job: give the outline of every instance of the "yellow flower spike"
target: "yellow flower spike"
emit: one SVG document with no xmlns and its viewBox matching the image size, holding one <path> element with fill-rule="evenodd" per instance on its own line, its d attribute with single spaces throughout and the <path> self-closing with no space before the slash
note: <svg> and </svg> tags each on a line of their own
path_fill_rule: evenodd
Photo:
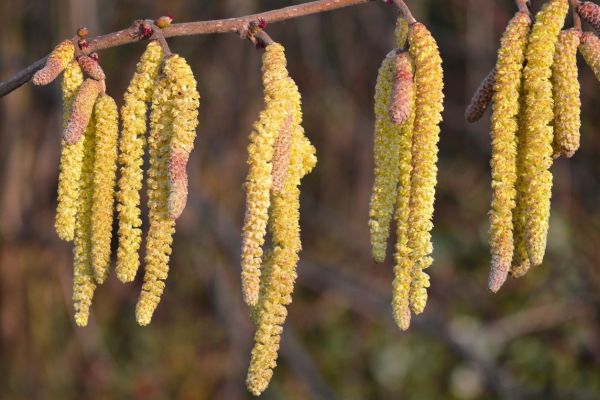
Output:
<svg viewBox="0 0 600 400">
<path fill-rule="evenodd" d="M 83 154 L 83 145 L 82 141 L 73 145 L 69 145 L 63 140 L 61 144 L 60 172 L 58 182 L 58 201 L 55 220 L 55 229 L 59 237 L 63 240 L 71 242 L 74 238 L 76 216 L 79 200 L 81 171 Z M 67 65 L 65 70 L 62 84 L 64 129 L 71 113 L 73 99 L 79 88 L 83 82 L 83 75 L 79 66 L 75 60 Z"/>
<path fill-rule="evenodd" d="M 75 48 L 73 42 L 70 40 L 65 40 L 56 46 L 48 57 L 45 66 L 34 74 L 32 81 L 35 85 L 46 85 L 52 82 L 69 64 L 74 58 L 74 52 Z"/>
<path fill-rule="evenodd" d="M 523 174 L 521 173 L 525 161 L 524 158 L 523 144 L 525 140 L 524 113 L 525 101 L 523 91 L 523 82 L 521 85 L 521 92 L 519 98 L 519 105 L 520 111 L 518 116 L 517 145 L 517 171 L 516 192 L 515 205 L 512 216 L 513 226 L 513 241 L 514 245 L 513 254 L 513 258 L 510 271 L 511 277 L 518 278 L 523 276 L 530 270 L 531 265 L 527 251 L 526 240 L 526 191 L 527 183 L 523 179 Z"/>
<path fill-rule="evenodd" d="M 289 106 L 290 88 L 287 82 L 287 72 L 285 55 L 283 46 L 277 43 L 267 45 L 263 58 L 263 79 L 265 108 L 260 114 L 259 119 L 255 122 L 248 147 L 248 158 L 249 170 L 245 185 L 246 195 L 246 208 L 242 238 L 242 288 L 244 301 L 251 306 L 257 304 L 259 292 L 260 270 L 262 255 L 262 247 L 266 231 L 270 201 L 270 191 L 272 184 L 272 166 L 273 148 L 276 137 L 284 123 L 286 110 Z"/>
<path fill-rule="evenodd" d="M 396 23 L 395 32 L 396 44 L 396 48 L 403 49 L 408 39 L 409 28 L 408 21 L 401 14 L 397 19 Z"/>
<path fill-rule="evenodd" d="M 514 246 L 513 237 L 513 210 L 515 206 L 516 191 L 515 186 L 517 178 L 517 146 L 518 116 L 520 108 L 519 98 L 521 91 L 522 73 L 531 22 L 529 15 L 523 12 L 518 12 L 509 23 L 502 38 L 495 69 L 496 73 L 492 103 L 492 156 L 490 161 L 492 180 L 492 197 L 490 215 L 490 227 L 491 267 L 488 284 L 490 290 L 496 293 L 505 282 L 512 263 Z"/>
<path fill-rule="evenodd" d="M 385 259 L 391 219 L 393 212 L 399 173 L 399 160 L 398 156 L 400 140 L 400 125 L 394 124 L 390 117 L 390 110 L 393 88 L 393 79 L 397 56 L 395 50 L 386 56 L 379 70 L 375 90 L 374 106 L 375 120 L 374 158 L 375 166 L 374 173 L 375 177 L 371 196 L 369 216 L 369 225 L 373 259 L 378 262 L 383 262 Z"/>
<path fill-rule="evenodd" d="M 187 181 L 186 166 L 189 154 L 193 149 L 198 121 L 199 94 L 196 88 L 196 82 L 191 69 L 184 58 L 174 54 L 165 64 L 164 72 L 170 83 L 170 90 L 173 95 L 173 113 L 175 117 L 173 123 L 173 130 L 171 142 L 171 152 L 169 156 L 169 193 L 168 204 L 169 214 L 172 219 L 179 218 L 185 206 L 187 198 Z"/>
<path fill-rule="evenodd" d="M 167 277 L 169 268 L 168 263 L 171 252 L 172 236 L 175 231 L 175 221 L 169 216 L 168 207 L 168 161 L 174 121 L 173 112 L 174 97 L 171 91 L 171 83 L 164 74 L 159 76 L 153 92 L 150 120 L 150 132 L 148 141 L 149 149 L 149 165 L 147 181 L 148 206 L 150 226 L 147 234 L 146 245 L 144 282 L 136 308 L 136 318 L 138 323 L 143 326 L 149 324 L 165 287 L 164 281 Z M 175 57 L 171 57 L 165 61 L 165 70 L 169 62 Z"/>
<path fill-rule="evenodd" d="M 116 269 L 117 277 L 123 282 L 129 282 L 134 279 L 139 266 L 139 250 L 141 242 L 140 193 L 142 186 L 143 173 L 142 168 L 145 145 L 147 103 L 151 101 L 152 95 L 152 89 L 159 72 L 163 54 L 160 45 L 155 41 L 151 41 L 143 54 L 124 96 L 124 104 L 121 109 L 122 122 L 123 126 L 119 144 L 119 153 L 120 176 L 117 195 L 118 205 L 117 205 L 119 224 L 118 232 L 119 238 Z"/>
<path fill-rule="evenodd" d="M 92 264 L 96 281 L 99 285 L 104 282 L 108 274 L 108 269 L 110 265 L 112 229 L 114 205 L 114 194 L 116 175 L 117 147 L 118 135 L 118 110 L 114 99 L 107 95 L 101 95 L 95 105 L 94 116 L 96 130 L 95 157 L 93 172 L 93 201 L 91 215 L 92 230 L 91 234 L 92 248 Z"/>
<path fill-rule="evenodd" d="M 583 32 L 581 39 L 581 43 L 579 47 L 579 50 L 583 56 L 587 64 L 593 72 L 598 80 L 600 81 L 600 39 L 594 33 L 590 32 Z"/>
<path fill-rule="evenodd" d="M 90 307 L 96 287 L 92 262 L 92 213 L 94 190 L 93 186 L 95 154 L 95 124 L 93 116 L 90 123 L 86 129 L 81 141 L 83 145 L 83 157 L 81 173 L 81 192 L 77 214 L 74 243 L 74 266 L 73 289 L 73 298 L 75 313 L 75 321 L 78 326 L 86 326 L 88 321 Z"/>
<path fill-rule="evenodd" d="M 73 102 L 72 111 L 66 126 L 63 137 L 66 143 L 71 145 L 78 142 L 89 123 L 97 97 L 104 89 L 104 83 L 88 78 L 83 83 L 78 90 Z"/>
<path fill-rule="evenodd" d="M 537 14 L 530 34 L 526 54 L 526 65 L 523 71 L 525 100 L 524 118 L 525 138 L 523 146 L 524 162 L 522 172 L 523 182 L 527 182 L 525 202 L 526 208 L 526 244 L 531 266 L 542 264 L 546 246 L 549 219 L 552 182 L 552 175 L 549 170 L 553 161 L 553 129 L 550 125 L 554 116 L 553 110 L 552 85 L 550 81 L 551 71 L 557 40 L 569 8 L 568 0 L 549 0 Z"/>
<path fill-rule="evenodd" d="M 411 111 L 409 117 L 403 124 L 400 131 L 399 160 L 399 174 L 398 191 L 396 201 L 396 213 L 395 217 L 396 223 L 397 240 L 395 250 L 394 279 L 392 285 L 392 300 L 393 316 L 396 323 L 402 330 L 406 330 L 410 327 L 411 314 L 409 298 L 412 278 L 412 270 L 413 264 L 410 257 L 411 250 L 408 241 L 408 226 L 410 211 L 411 179 L 412 167 L 412 142 L 415 114 L 415 98 L 413 93 L 411 100 Z"/>
<path fill-rule="evenodd" d="M 316 160 L 314 149 L 306 137 L 301 126 L 300 96 L 294 82 L 288 79 L 288 88 L 293 110 L 293 128 L 289 166 L 284 184 L 280 193 L 273 195 L 272 211 L 270 226 L 274 248 L 272 252 L 267 252 L 264 258 L 260 300 L 253 313 L 257 327 L 246 383 L 250 392 L 257 396 L 265 390 L 273 374 L 277 358 L 281 335 L 287 314 L 286 306 L 291 303 L 295 280 L 297 276 L 296 267 L 301 246 L 299 220 L 300 179 L 313 168 Z"/>
<path fill-rule="evenodd" d="M 556 48 L 552 70 L 552 76 L 554 107 L 554 158 L 562 154 L 566 157 L 572 157 L 579 147 L 580 143 L 580 114 L 581 110 L 580 87 L 578 79 L 577 52 L 582 32 L 574 28 L 561 32 Z"/>
<path fill-rule="evenodd" d="M 409 51 L 415 67 L 416 104 L 412 148 L 412 168 L 409 225 L 408 235 L 413 265 L 410 299 L 410 308 L 417 315 L 424 310 L 427 299 L 427 287 L 429 287 L 429 276 L 423 271 L 430 266 L 433 260 L 430 256 L 433 249 L 431 238 L 434 199 L 437 180 L 437 156 L 441 117 L 443 106 L 443 77 L 442 62 L 435 39 L 423 24 L 415 23 L 410 26 L 409 39 Z"/>
</svg>

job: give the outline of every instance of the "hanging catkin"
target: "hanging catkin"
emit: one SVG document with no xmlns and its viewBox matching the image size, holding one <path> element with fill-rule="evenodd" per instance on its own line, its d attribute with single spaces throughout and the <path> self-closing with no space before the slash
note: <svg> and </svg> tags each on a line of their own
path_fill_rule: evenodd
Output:
<svg viewBox="0 0 600 400">
<path fill-rule="evenodd" d="M 581 37 L 581 43 L 579 47 L 579 50 L 583 56 L 587 64 L 600 82 L 600 39 L 594 33 L 590 32 L 584 32 Z"/>
<path fill-rule="evenodd" d="M 94 79 L 88 78 L 82 84 L 76 94 L 73 102 L 71 114 L 65 128 L 63 137 L 66 143 L 72 145 L 79 141 L 89 123 L 97 97 L 103 89 L 102 84 Z"/>
<path fill-rule="evenodd" d="M 46 85 L 53 81 L 69 64 L 73 60 L 75 48 L 73 42 L 70 40 L 65 40 L 56 46 L 46 60 L 45 66 L 34 74 L 32 81 L 35 85 Z"/>
<path fill-rule="evenodd" d="M 76 215 L 79 202 L 80 190 L 80 181 L 83 153 L 83 144 L 81 141 L 71 146 L 62 139 L 61 144 L 60 171 L 58 181 L 58 198 L 55 221 L 55 228 L 58 235 L 62 240 L 68 241 L 72 241 L 74 237 Z M 72 105 L 73 99 L 79 88 L 83 82 L 83 75 L 81 69 L 76 61 L 72 61 L 67 66 L 65 70 L 62 84 L 63 102 L 63 129 L 65 128 L 72 110 Z"/>
<path fill-rule="evenodd" d="M 393 316 L 396 323 L 402 330 L 408 330 L 410 323 L 411 315 L 409 298 L 412 276 L 412 263 L 410 257 L 410 249 L 408 245 L 408 222 L 410 211 L 410 203 L 412 162 L 412 142 L 415 114 L 415 101 L 414 90 L 407 90 L 410 94 L 408 101 L 409 117 L 403 122 L 399 135 L 399 174 L 396 201 L 396 213 L 395 217 L 397 239 L 395 251 L 394 279 L 392 285 L 392 300 Z M 403 57 L 406 63 L 407 71 L 411 78 L 406 84 L 412 86 L 412 60 L 407 53 L 403 53 L 399 56 Z"/>
<path fill-rule="evenodd" d="M 385 259 L 391 221 L 397 189 L 399 172 L 399 160 L 398 156 L 401 126 L 393 123 L 390 117 L 390 109 L 393 92 L 393 81 L 397 55 L 395 50 L 386 56 L 379 70 L 376 84 L 374 101 L 375 107 L 374 172 L 375 176 L 370 203 L 369 224 L 373 258 L 378 262 L 383 262 Z"/>
<path fill-rule="evenodd" d="M 283 327 L 287 314 L 286 306 L 291 303 L 294 284 L 297 275 L 296 268 L 301 247 L 299 217 L 300 179 L 314 168 L 316 162 L 315 149 L 304 135 L 301 123 L 300 95 L 294 82 L 290 79 L 286 79 L 286 90 L 282 94 L 292 105 L 293 116 L 289 166 L 285 182 L 280 192 L 273 194 L 271 211 L 270 228 L 272 235 L 273 249 L 265 259 L 266 264 L 262 267 L 266 274 L 261 277 L 262 283 L 261 295 L 254 314 L 258 325 L 247 378 L 248 389 L 255 395 L 260 395 L 268 385 L 275 367 Z"/>
<path fill-rule="evenodd" d="M 149 150 L 150 164 L 148 172 L 148 204 L 150 225 L 146 241 L 146 248 L 144 282 L 136 308 L 136 317 L 139 325 L 148 325 L 163 293 L 169 268 L 169 260 L 172 249 L 172 237 L 175 231 L 175 222 L 169 211 L 169 158 L 173 144 L 179 147 L 182 141 L 193 142 L 195 132 L 199 94 L 195 93 L 196 83 L 191 70 L 185 59 L 177 55 L 172 55 L 164 62 L 163 73 L 159 78 L 154 89 L 150 122 Z M 190 99 L 184 101 L 184 97 Z"/>
<path fill-rule="evenodd" d="M 75 321 L 78 326 L 87 326 L 89 311 L 96 286 L 92 262 L 92 220 L 91 222 L 94 190 L 93 185 L 95 153 L 95 146 L 96 140 L 94 118 L 92 117 L 80 141 L 83 142 L 83 157 L 80 181 L 81 185 L 81 192 L 78 202 L 77 218 L 76 222 L 74 244 L 74 262 L 73 295 L 75 314 Z"/>
<path fill-rule="evenodd" d="M 413 265 L 410 299 L 411 310 L 417 315 L 424 310 L 427 299 L 427 287 L 429 287 L 429 276 L 423 271 L 432 264 L 431 252 L 434 250 L 431 242 L 431 234 L 437 170 L 437 157 L 441 115 L 443 108 L 443 77 L 442 62 L 435 39 L 423 24 L 415 23 L 410 26 L 409 41 L 409 51 L 415 66 L 416 104 L 412 148 L 412 168 L 409 225 L 408 237 Z"/>
<path fill-rule="evenodd" d="M 553 128 L 549 125 L 553 119 L 552 85 L 550 81 L 551 69 L 557 40 L 569 8 L 568 0 L 551 0 L 545 4 L 537 15 L 530 35 L 526 53 L 526 65 L 524 69 L 524 90 L 525 98 L 524 119 L 525 141 L 519 146 L 523 146 L 524 157 L 523 170 L 518 172 L 523 175 L 523 182 L 527 183 L 525 190 L 526 222 L 526 242 L 528 255 L 532 266 L 541 265 L 545 252 L 549 220 L 552 180 L 552 175 L 549 169 L 553 161 Z"/>
<path fill-rule="evenodd" d="M 578 79 L 577 52 L 582 32 L 574 28 L 561 32 L 556 48 L 552 70 L 552 78 L 554 106 L 554 140 L 553 145 L 555 158 L 561 155 L 571 158 L 580 146 L 580 128 L 581 124 L 580 117 L 581 106 L 580 93 L 580 87 Z"/>
<path fill-rule="evenodd" d="M 466 110 L 465 115 L 467 122 L 472 123 L 478 121 L 483 115 L 487 109 L 492 99 L 496 70 L 492 69 L 480 84 L 473 96 Z"/>
<path fill-rule="evenodd" d="M 577 13 L 581 16 L 581 18 L 590 24 L 599 35 L 600 33 L 600 6 L 593 2 L 589 1 L 585 1 L 578 4 L 576 8 Z"/>
<path fill-rule="evenodd" d="M 93 201 L 91 215 L 92 262 L 95 279 L 98 284 L 103 283 L 107 277 L 111 256 L 111 245 L 114 203 L 114 194 L 116 175 L 117 147 L 118 133 L 118 111 L 114 99 L 107 95 L 101 95 L 97 100 L 94 110 L 94 117 L 96 129 L 95 134 L 95 158 L 93 172 Z"/>
<path fill-rule="evenodd" d="M 120 176 L 117 197 L 118 203 L 117 207 L 119 224 L 119 243 L 117 254 L 116 275 L 123 282 L 129 282 L 134 279 L 139 266 L 139 250 L 141 242 L 140 191 L 142 187 L 143 172 L 142 168 L 144 151 L 146 143 L 146 120 L 147 104 L 152 100 L 152 89 L 159 72 L 163 53 L 161 47 L 156 41 L 151 41 L 148 45 L 139 62 L 124 97 L 124 104 L 121 109 L 122 122 L 123 126 L 119 144 L 119 153 Z"/>
<path fill-rule="evenodd" d="M 258 300 L 260 281 L 260 267 L 262 259 L 262 248 L 266 231 L 270 201 L 270 192 L 272 184 L 272 168 L 273 148 L 277 134 L 285 122 L 286 112 L 289 106 L 289 101 L 284 95 L 287 91 L 287 72 L 285 55 L 283 46 L 276 42 L 267 46 L 263 55 L 263 80 L 265 109 L 260 113 L 259 119 L 255 122 L 248 147 L 248 162 L 249 168 L 247 178 L 244 186 L 246 193 L 246 207 L 242 237 L 242 254 L 241 258 L 242 270 L 242 289 L 244 301 L 249 305 L 256 305 Z"/>
<path fill-rule="evenodd" d="M 523 12 L 518 12 L 509 23 L 502 38 L 495 69 L 496 73 L 492 106 L 492 155 L 490 164 L 492 179 L 492 197 L 490 215 L 490 225 L 491 269 L 488 282 L 489 289 L 494 292 L 498 291 L 506 279 L 512 262 L 514 246 L 513 237 L 513 210 L 515 206 L 516 191 L 515 186 L 517 178 L 517 145 L 518 117 L 520 106 L 519 97 L 521 92 L 522 72 L 525 53 L 531 22 L 529 15 Z"/>
</svg>

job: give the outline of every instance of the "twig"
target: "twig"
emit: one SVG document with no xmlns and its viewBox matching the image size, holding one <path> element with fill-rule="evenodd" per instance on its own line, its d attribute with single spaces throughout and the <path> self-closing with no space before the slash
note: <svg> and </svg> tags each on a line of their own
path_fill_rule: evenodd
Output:
<svg viewBox="0 0 600 400">
<path fill-rule="evenodd" d="M 403 0 L 393 0 L 396 5 L 400 10 L 404 17 L 408 22 L 409 24 L 413 24 L 417 22 L 415 18 L 413 16 L 409 8 Z"/>
<path fill-rule="evenodd" d="M 528 6 L 529 0 L 515 0 L 515 2 L 520 12 L 524 12 L 529 14 L 529 8 Z"/>
<path fill-rule="evenodd" d="M 580 1 L 578 0 L 569 0 L 569 3 L 571 7 L 572 11 L 573 20 L 574 28 L 581 32 L 582 28 L 582 23 L 581 18 L 578 12 L 577 11 L 577 7 L 580 3 Z"/>
<path fill-rule="evenodd" d="M 162 29 L 152 22 L 151 25 L 153 32 L 152 36 L 149 38 L 152 40 L 157 40 L 162 48 L 163 56 L 164 60 L 165 59 L 173 54 L 172 53 L 162 31 Z"/>
<path fill-rule="evenodd" d="M 244 31 L 248 24 L 261 19 L 268 23 L 273 23 L 357 5 L 370 3 L 376 0 L 318 0 L 256 14 L 234 18 L 218 20 L 190 22 L 173 24 L 161 30 L 164 37 L 188 36 L 204 34 L 223 33 L 239 33 Z M 145 38 L 140 32 L 138 23 L 126 29 L 89 39 L 88 46 L 84 50 L 84 54 L 89 54 L 96 51 L 119 46 L 144 40 Z M 4 96 L 29 81 L 35 72 L 43 67 L 46 57 L 35 62 L 0 84 L 0 97 Z M 400 8 L 403 9 L 401 0 L 395 0 Z"/>
</svg>

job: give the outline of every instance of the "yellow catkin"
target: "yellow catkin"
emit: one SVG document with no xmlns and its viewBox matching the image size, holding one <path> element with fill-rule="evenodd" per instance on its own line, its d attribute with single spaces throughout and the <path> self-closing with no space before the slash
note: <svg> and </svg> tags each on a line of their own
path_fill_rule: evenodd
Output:
<svg viewBox="0 0 600 400">
<path fill-rule="evenodd" d="M 96 281 L 100 284 L 104 282 L 108 274 L 111 256 L 111 245 L 114 203 L 114 194 L 116 175 L 117 147 L 118 135 L 118 110 L 114 99 L 107 95 L 102 95 L 97 101 L 94 111 L 94 117 L 96 130 L 95 157 L 93 175 L 93 198 L 91 222 L 92 226 L 91 238 L 92 242 L 92 264 Z"/>
<path fill-rule="evenodd" d="M 490 164 L 492 179 L 492 197 L 490 214 L 490 229 L 491 267 L 488 283 L 489 289 L 496 293 L 506 280 L 512 262 L 514 245 L 512 215 L 515 205 L 516 191 L 515 186 L 517 178 L 517 145 L 518 117 L 520 105 L 519 98 L 521 90 L 522 72 L 525 53 L 531 22 L 530 16 L 523 12 L 518 12 L 509 23 L 502 38 L 495 69 L 496 73 L 492 103 L 492 155 Z"/>
<path fill-rule="evenodd" d="M 95 127 L 94 118 L 92 117 L 90 123 L 86 129 L 82 138 L 83 146 L 83 157 L 81 173 L 81 194 L 79 198 L 74 243 L 74 266 L 73 289 L 73 298 L 75 313 L 75 321 L 78 326 L 87 326 L 89 311 L 96 286 L 92 262 L 92 211 L 94 191 L 93 184 L 95 153 Z"/>
<path fill-rule="evenodd" d="M 34 74 L 32 81 L 35 85 L 45 85 L 51 82 L 63 71 L 74 58 L 74 52 L 75 48 L 73 42 L 70 40 L 65 40 L 56 46 L 48 57 L 45 66 Z"/>
<path fill-rule="evenodd" d="M 80 191 L 80 180 L 83 152 L 83 145 L 82 141 L 73 145 L 69 145 L 63 140 L 61 144 L 60 170 L 58 182 L 58 201 L 55 220 L 55 228 L 58 235 L 62 240 L 68 241 L 72 241 L 74 237 L 75 223 Z M 64 129 L 71 113 L 73 99 L 79 88 L 83 82 L 83 75 L 77 61 L 73 61 L 67 65 L 65 70 L 62 84 L 63 100 L 63 127 Z"/>
<path fill-rule="evenodd" d="M 420 23 L 411 24 L 409 34 L 410 54 L 415 66 L 416 105 L 412 147 L 412 168 L 409 225 L 408 237 L 411 250 L 411 259 L 413 263 L 412 280 L 410 294 L 410 308 L 417 315 L 424 310 L 427 299 L 427 287 L 429 287 L 429 276 L 423 271 L 430 266 L 433 260 L 430 254 L 433 250 L 431 239 L 432 221 L 434 208 L 435 190 L 437 179 L 437 156 L 441 117 L 443 106 L 443 76 L 442 63 L 436 41 L 424 25 Z"/>
<path fill-rule="evenodd" d="M 169 59 L 168 67 L 165 67 L 165 73 L 171 84 L 170 90 L 173 94 L 173 112 L 176 117 L 173 122 L 173 135 L 171 141 L 170 166 L 175 163 L 178 168 L 169 168 L 169 197 L 168 202 L 169 214 L 172 219 L 178 218 L 184 209 L 187 198 L 187 183 L 186 164 L 189 154 L 193 149 L 196 136 L 196 128 L 198 123 L 199 94 L 196 88 L 196 82 L 191 69 L 183 57 L 174 56 Z"/>
<path fill-rule="evenodd" d="M 561 32 L 556 48 L 552 70 L 552 77 L 554 108 L 554 140 L 553 145 L 555 158 L 559 156 L 572 157 L 579 147 L 580 143 L 580 114 L 581 110 L 580 87 L 578 79 L 577 52 L 582 32 L 574 28 Z"/>
<path fill-rule="evenodd" d="M 410 325 L 411 316 L 409 296 L 412 278 L 412 269 L 413 265 L 409 255 L 411 251 L 408 241 L 408 226 L 410 211 L 411 177 L 412 169 L 412 142 L 415 114 L 415 98 L 413 93 L 410 100 L 410 115 L 402 125 L 399 134 L 399 168 L 398 191 L 396 199 L 396 212 L 395 216 L 397 239 L 395 251 L 394 279 L 392 285 L 392 302 L 393 316 L 396 323 L 402 330 L 407 330 Z"/>
<path fill-rule="evenodd" d="M 149 165 L 147 181 L 147 186 L 149 221 L 149 229 L 147 235 L 144 274 L 144 281 L 136 309 L 136 318 L 138 323 L 143 326 L 149 324 L 165 287 L 164 281 L 167 277 L 169 259 L 172 249 L 172 236 L 175 230 L 174 220 L 169 217 L 168 208 L 168 178 L 167 174 L 170 146 L 173 130 L 173 94 L 170 90 L 170 83 L 164 71 L 159 77 L 155 85 L 152 100 L 150 120 L 150 132 L 148 140 L 149 150 Z M 171 57 L 165 63 L 165 70 L 170 63 Z"/>
<path fill-rule="evenodd" d="M 526 212 L 525 197 L 527 182 L 524 181 L 521 172 L 525 161 L 524 158 L 523 144 L 525 140 L 524 113 L 525 101 L 523 91 L 523 84 L 521 84 L 521 93 L 519 98 L 520 112 L 518 116 L 517 145 L 517 172 L 516 191 L 515 206 L 513 210 L 513 243 L 514 243 L 512 264 L 509 272 L 513 278 L 518 278 L 523 276 L 527 273 L 531 266 L 527 252 L 526 239 Z"/>
<path fill-rule="evenodd" d="M 549 221 L 552 180 L 552 175 L 549 170 L 553 161 L 553 129 L 551 125 L 554 115 L 553 110 L 552 87 L 550 78 L 556 43 L 569 8 L 568 0 L 550 0 L 545 4 L 537 15 L 530 35 L 526 53 L 526 65 L 523 72 L 525 101 L 524 116 L 525 139 L 523 145 L 524 158 L 523 169 L 519 173 L 523 174 L 523 182 L 527 182 L 525 202 L 526 208 L 526 240 L 527 250 L 531 264 L 535 266 L 542 263 L 545 251 Z"/>
<path fill-rule="evenodd" d="M 408 22 L 401 14 L 396 21 L 395 33 L 396 45 L 397 49 L 403 49 L 408 39 L 409 27 Z"/>
<path fill-rule="evenodd" d="M 162 51 L 160 45 L 155 41 L 151 41 L 148 45 L 137 66 L 136 70 L 124 96 L 124 104 L 121 109 L 122 122 L 123 126 L 119 144 L 119 152 L 120 178 L 118 183 L 117 206 L 119 225 L 118 229 L 119 243 L 117 254 L 116 275 L 123 282 L 129 282 L 134 279 L 139 266 L 139 250 L 141 242 L 140 191 L 142 187 L 143 173 L 142 168 L 145 145 L 147 103 L 151 101 L 152 95 L 152 89 L 159 71 L 162 58 Z"/>
<path fill-rule="evenodd" d="M 270 201 L 270 191 L 272 183 L 272 162 L 274 142 L 284 123 L 286 112 L 289 106 L 289 100 L 283 96 L 287 91 L 286 86 L 287 70 L 284 49 L 280 44 L 274 43 L 267 46 L 263 58 L 263 80 L 265 109 L 260 113 L 259 120 L 255 122 L 248 147 L 248 159 L 249 169 L 245 185 L 246 195 L 246 207 L 242 237 L 242 254 L 241 258 L 242 272 L 242 289 L 244 301 L 249 305 L 256 305 L 259 293 L 260 269 L 262 254 L 262 247 L 266 231 Z"/>
<path fill-rule="evenodd" d="M 280 193 L 273 195 L 272 210 L 270 229 L 272 233 L 273 251 L 269 253 L 262 268 L 265 273 L 262 277 L 261 298 L 254 312 L 257 328 L 247 379 L 247 385 L 250 392 L 257 396 L 265 390 L 273 374 L 273 368 L 275 368 L 281 335 L 287 314 L 286 306 L 291 303 L 294 284 L 297 275 L 296 268 L 301 247 L 299 217 L 300 179 L 314 167 L 316 160 L 314 147 L 308 141 L 301 126 L 300 96 L 297 87 L 290 79 L 282 95 L 291 100 L 294 117 L 290 161 L 284 185 Z"/>
<path fill-rule="evenodd" d="M 590 32 L 584 32 L 581 37 L 581 43 L 579 47 L 579 50 L 583 56 L 587 64 L 593 72 L 598 80 L 600 81 L 600 39 L 594 33 Z"/>
<path fill-rule="evenodd" d="M 375 176 L 370 203 L 369 220 L 370 234 L 373 258 L 379 263 L 385 260 L 391 220 L 394 208 L 399 174 L 399 160 L 398 156 L 399 150 L 401 125 L 394 124 L 390 117 L 389 113 L 392 97 L 393 82 L 396 60 L 396 52 L 392 51 L 384 60 L 379 70 L 375 89 L 374 108 L 375 117 L 374 142 L 374 161 L 375 165 L 374 172 Z"/>
</svg>

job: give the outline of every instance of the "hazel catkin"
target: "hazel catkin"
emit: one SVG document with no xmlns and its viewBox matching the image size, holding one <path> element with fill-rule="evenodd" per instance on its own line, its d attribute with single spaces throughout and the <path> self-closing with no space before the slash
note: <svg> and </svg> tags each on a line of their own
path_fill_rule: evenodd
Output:
<svg viewBox="0 0 600 400">
<path fill-rule="evenodd" d="M 262 249 L 266 232 L 270 202 L 270 192 L 272 184 L 272 168 L 273 148 L 276 138 L 284 123 L 289 105 L 289 88 L 286 81 L 288 75 L 284 50 L 283 46 L 276 42 L 267 46 L 263 55 L 263 80 L 265 109 L 260 113 L 259 119 L 254 124 L 248 147 L 248 161 L 249 169 L 244 187 L 246 191 L 246 208 L 242 233 L 242 254 L 241 258 L 242 270 L 242 290 L 245 303 L 249 305 L 256 305 L 258 300 Z"/>
<path fill-rule="evenodd" d="M 527 13 L 519 12 L 510 20 L 502 37 L 495 70 L 495 82 L 493 86 L 491 133 L 492 141 L 492 156 L 490 161 L 492 180 L 492 197 L 490 215 L 490 228 L 491 266 L 488 283 L 489 290 L 497 292 L 506 279 L 512 262 L 514 246 L 513 237 L 513 210 L 515 206 L 517 171 L 517 146 L 518 116 L 520 109 L 519 97 L 521 92 L 523 63 L 531 24 L 531 19 Z"/>
<path fill-rule="evenodd" d="M 56 46 L 46 60 L 45 66 L 34 74 L 32 81 L 35 85 L 46 85 L 52 82 L 67 66 L 73 60 L 75 48 L 73 42 L 70 40 L 65 40 Z"/>
<path fill-rule="evenodd" d="M 581 38 L 581 42 L 579 46 L 579 50 L 583 56 L 587 64 L 600 82 L 600 38 L 592 32 L 583 32 Z"/>
<path fill-rule="evenodd" d="M 412 147 L 412 164 L 410 208 L 408 238 L 413 266 L 410 294 L 410 305 L 413 312 L 418 315 L 424 310 L 427 299 L 427 287 L 429 287 L 429 276 L 423 271 L 432 264 L 431 254 L 433 250 L 431 235 L 435 189 L 437 181 L 437 156 L 441 117 L 443 106 L 443 77 L 442 62 L 435 39 L 423 24 L 415 23 L 410 26 L 409 39 L 409 52 L 415 66 L 416 105 Z"/>
<path fill-rule="evenodd" d="M 70 241 L 74 240 L 75 224 L 80 192 L 80 182 L 83 154 L 83 144 L 81 141 L 72 145 L 66 143 L 63 138 L 61 142 L 60 171 L 58 181 L 58 197 L 55 221 L 55 229 L 58 235 L 62 240 Z M 79 88 L 83 82 L 83 75 L 81 69 L 76 61 L 72 61 L 67 66 L 64 73 L 62 85 L 63 101 L 63 129 L 64 129 L 71 114 L 73 99 Z"/>
<path fill-rule="evenodd" d="M 78 62 L 83 72 L 88 76 L 93 79 L 100 81 L 105 80 L 105 75 L 103 70 L 97 60 L 91 57 L 86 55 L 78 56 Z"/>
<path fill-rule="evenodd" d="M 526 238 L 527 250 L 532 267 L 541 264 L 545 253 L 549 220 L 552 180 L 552 175 L 549 169 L 553 161 L 553 128 L 550 124 L 554 116 L 553 109 L 552 86 L 550 78 L 556 43 L 569 8 L 568 0 L 549 0 L 537 14 L 531 32 L 526 52 L 527 64 L 524 68 L 524 90 L 525 100 L 524 117 L 525 141 L 519 146 L 523 146 L 524 157 L 523 170 L 519 172 L 523 175 L 523 181 L 527 183 L 525 190 L 526 222 Z"/>
<path fill-rule="evenodd" d="M 492 69 L 480 84 L 465 111 L 465 118 L 469 123 L 473 123 L 479 120 L 483 115 L 489 106 L 492 99 L 496 70 Z"/>
<path fill-rule="evenodd" d="M 571 158 L 580 146 L 580 128 L 581 124 L 580 117 L 581 106 L 580 93 L 580 87 L 578 79 L 577 52 L 582 32 L 574 28 L 561 32 L 557 44 L 552 67 L 552 78 L 554 106 L 554 140 L 553 145 L 555 158 L 561 155 Z"/>
<path fill-rule="evenodd" d="M 577 13 L 581 16 L 581 18 L 590 24 L 599 35 L 600 33 L 600 6 L 592 1 L 584 1 L 577 4 L 576 9 Z"/>
<path fill-rule="evenodd" d="M 399 174 L 399 143 L 401 126 L 393 123 L 390 117 L 390 108 L 392 97 L 394 72 L 396 63 L 396 52 L 392 51 L 386 57 L 382 63 L 378 73 L 375 91 L 374 106 L 375 115 L 374 144 L 374 180 L 370 204 L 369 223 L 371 243 L 373 258 L 378 262 L 383 262 L 385 259 L 391 219 L 393 213 Z"/>
<path fill-rule="evenodd" d="M 142 187 L 143 172 L 142 171 L 143 157 L 146 145 L 146 120 L 147 104 L 152 98 L 152 89 L 159 72 L 163 53 L 160 45 L 155 41 L 151 41 L 142 55 L 135 72 L 124 96 L 124 103 L 121 109 L 122 130 L 119 142 L 119 155 L 120 175 L 117 194 L 118 228 L 119 243 L 117 253 L 116 275 L 123 282 L 129 282 L 134 279 L 139 266 L 139 250 L 141 242 L 140 191 Z"/>
<path fill-rule="evenodd" d="M 118 133 L 118 111 L 114 99 L 107 95 L 103 95 L 98 98 L 94 109 L 95 131 L 95 158 L 93 172 L 93 200 L 91 214 L 91 220 L 92 262 L 95 280 L 99 284 L 103 283 L 107 277 L 111 256 L 111 245 L 114 203 L 114 194 L 116 175 L 117 147 Z"/>
<path fill-rule="evenodd" d="M 98 96 L 103 89 L 103 85 L 99 82 L 93 79 L 88 78 L 83 82 L 78 91 L 73 102 L 72 111 L 66 126 L 63 137 L 66 143 L 72 145 L 78 142 L 89 123 L 93 110 L 94 105 Z"/>
</svg>

